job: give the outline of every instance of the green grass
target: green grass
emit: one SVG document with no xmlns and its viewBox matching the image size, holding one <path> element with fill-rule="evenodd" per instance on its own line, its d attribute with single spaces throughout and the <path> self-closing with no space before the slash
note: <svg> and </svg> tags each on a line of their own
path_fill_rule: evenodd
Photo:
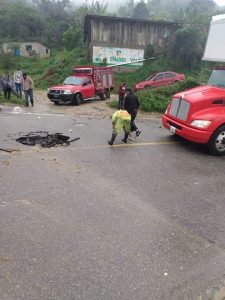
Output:
<svg viewBox="0 0 225 300">
<path fill-rule="evenodd" d="M 36 59 L 33 57 L 14 57 L 10 63 L 10 67 L 6 70 L 3 69 L 3 67 L 0 67 L 0 74 L 4 74 L 4 71 L 8 71 L 12 77 L 15 71 L 19 66 L 23 72 L 27 73 L 34 81 L 35 87 L 39 89 L 45 89 L 50 86 L 59 83 L 63 82 L 66 77 L 71 74 L 74 67 L 80 65 L 89 65 L 91 64 L 86 57 L 86 50 L 78 48 L 71 51 L 64 50 L 52 52 L 52 56 L 50 58 L 40 59 Z"/>
<path fill-rule="evenodd" d="M 4 98 L 4 97 L 1 93 L 0 96 L 0 104 L 8 104 L 19 105 L 23 105 L 25 100 L 23 99 L 18 98 L 14 95 L 11 95 L 10 99 L 9 100 Z"/>
<path fill-rule="evenodd" d="M 166 109 L 173 95 L 181 91 L 198 86 L 200 84 L 195 80 L 191 78 L 190 78 L 186 80 L 167 87 L 157 88 L 159 89 L 145 89 L 138 92 L 137 93 L 140 103 L 140 110 L 147 112 L 158 112 L 163 113 Z M 118 106 L 118 101 L 114 100 L 114 101 L 109 102 L 108 105 L 113 108 L 117 108 Z"/>
</svg>

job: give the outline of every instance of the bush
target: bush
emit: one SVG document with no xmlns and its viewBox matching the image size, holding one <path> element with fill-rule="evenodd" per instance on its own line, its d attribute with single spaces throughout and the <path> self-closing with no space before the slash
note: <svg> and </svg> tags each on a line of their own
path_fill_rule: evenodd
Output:
<svg viewBox="0 0 225 300">
<path fill-rule="evenodd" d="M 84 49 L 79 49 L 77 48 L 71 51 L 67 51 L 65 50 L 60 52 L 55 55 L 50 59 L 47 67 L 46 67 L 44 72 L 40 73 L 38 77 L 37 76 L 37 81 L 38 81 L 36 86 L 40 88 L 46 88 L 50 86 L 50 85 L 54 85 L 60 83 L 62 83 L 65 79 L 67 77 L 70 75 L 74 67 L 80 65 L 88 65 L 92 64 L 86 59 L 86 54 Z"/>
<path fill-rule="evenodd" d="M 180 82 L 177 83 L 173 85 L 156 89 L 152 89 L 142 90 L 137 93 L 138 96 L 140 101 L 140 109 L 147 112 L 151 112 L 155 111 L 160 112 L 164 112 L 166 109 L 171 99 L 172 95 L 173 95 L 181 91 L 193 88 L 199 85 L 200 84 L 196 81 L 192 79 L 187 79 L 187 80 Z"/>
<path fill-rule="evenodd" d="M 114 101 L 107 102 L 107 105 L 112 108 L 117 109 L 118 109 L 118 100 L 112 100 Z"/>
<path fill-rule="evenodd" d="M 199 83 L 192 79 L 190 78 L 186 80 L 181 82 L 177 82 L 176 84 L 170 86 L 154 89 L 148 89 L 140 90 L 137 94 L 138 97 L 140 102 L 140 109 L 141 111 L 150 112 L 158 112 L 163 113 L 166 109 L 173 95 L 181 91 L 182 91 L 193 88 L 199 85 Z M 116 109 L 118 108 L 118 101 L 115 100 L 108 103 L 109 106 Z"/>
</svg>

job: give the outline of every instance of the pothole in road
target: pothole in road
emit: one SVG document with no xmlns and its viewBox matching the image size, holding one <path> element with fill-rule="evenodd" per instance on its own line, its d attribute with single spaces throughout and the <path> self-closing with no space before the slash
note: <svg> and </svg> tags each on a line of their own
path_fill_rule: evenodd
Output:
<svg viewBox="0 0 225 300">
<path fill-rule="evenodd" d="M 36 132 L 31 132 L 16 139 L 16 141 L 25 145 L 33 146 L 38 145 L 39 145 L 44 148 L 49 148 L 54 147 L 59 145 L 63 145 L 65 146 L 70 145 L 70 143 L 80 139 L 81 138 L 75 138 L 70 140 L 70 137 L 62 134 L 63 133 L 51 133 L 44 131 L 38 131 Z"/>
<path fill-rule="evenodd" d="M 74 123 L 73 126 L 80 127 L 88 125 L 85 123 Z"/>
</svg>

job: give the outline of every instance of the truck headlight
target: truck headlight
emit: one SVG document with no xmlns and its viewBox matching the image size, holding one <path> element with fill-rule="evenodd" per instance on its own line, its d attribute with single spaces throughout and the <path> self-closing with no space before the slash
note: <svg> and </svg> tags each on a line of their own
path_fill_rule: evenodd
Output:
<svg viewBox="0 0 225 300">
<path fill-rule="evenodd" d="M 209 127 L 207 126 L 211 125 L 212 122 L 208 120 L 193 120 L 191 123 L 191 125 L 196 127 L 199 128 L 204 128 L 202 129 Z"/>
<path fill-rule="evenodd" d="M 71 91 L 69 90 L 65 90 L 61 92 L 64 94 L 71 94 Z"/>
</svg>

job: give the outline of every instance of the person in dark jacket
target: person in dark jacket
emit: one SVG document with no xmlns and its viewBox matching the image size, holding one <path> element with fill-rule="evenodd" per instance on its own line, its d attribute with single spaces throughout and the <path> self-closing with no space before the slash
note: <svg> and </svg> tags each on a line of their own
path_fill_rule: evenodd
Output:
<svg viewBox="0 0 225 300">
<path fill-rule="evenodd" d="M 10 97 L 12 90 L 13 86 L 13 82 L 8 72 L 5 72 L 5 73 L 1 80 L 4 94 L 5 99 L 10 99 Z"/>
<path fill-rule="evenodd" d="M 131 89 L 127 89 L 127 94 L 125 98 L 124 105 L 124 109 L 128 111 L 128 112 L 131 116 L 131 132 L 133 132 L 135 131 L 137 137 L 139 136 L 141 132 L 136 125 L 135 122 L 134 122 L 137 115 L 137 112 L 139 108 L 139 100 L 137 96 L 135 95 Z"/>
<path fill-rule="evenodd" d="M 126 92 L 126 82 L 123 80 L 122 80 L 119 86 L 119 92 L 118 90 L 119 97 L 118 108 L 120 109 L 124 109 L 124 100 Z"/>
</svg>

